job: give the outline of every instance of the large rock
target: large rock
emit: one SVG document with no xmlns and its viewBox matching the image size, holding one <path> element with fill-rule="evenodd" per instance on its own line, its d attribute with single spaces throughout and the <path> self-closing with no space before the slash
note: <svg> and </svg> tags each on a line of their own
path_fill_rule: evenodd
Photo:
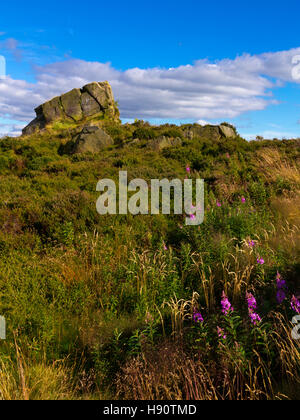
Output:
<svg viewBox="0 0 300 420">
<path fill-rule="evenodd" d="M 84 116 L 91 116 L 98 113 L 102 112 L 101 108 L 99 104 L 95 99 L 91 97 L 89 93 L 85 92 L 83 92 L 83 94 L 81 96 L 81 105 L 82 111 Z"/>
<path fill-rule="evenodd" d="M 224 137 L 229 138 L 236 137 L 236 132 L 233 127 L 225 125 L 224 126 L 223 124 L 219 126 L 221 133 Z"/>
<path fill-rule="evenodd" d="M 80 89 L 74 89 L 69 92 L 61 96 L 60 99 L 63 110 L 66 116 L 74 120 L 75 121 L 79 121 L 83 118 L 83 114 L 81 106 L 81 93 Z"/>
<path fill-rule="evenodd" d="M 161 136 L 159 137 L 154 139 L 149 142 L 149 145 L 153 150 L 160 151 L 166 148 L 171 147 L 181 146 L 182 145 L 182 141 L 179 137 L 175 138 L 171 138 L 163 136 Z"/>
<path fill-rule="evenodd" d="M 195 137 L 211 139 L 217 141 L 225 138 L 229 138 L 236 137 L 236 132 L 233 126 L 225 125 L 207 125 L 203 126 L 196 124 L 194 124 L 184 131 L 185 138 L 192 139 Z"/>
<path fill-rule="evenodd" d="M 84 153 L 88 152 L 92 153 L 96 153 L 108 146 L 113 145 L 114 143 L 112 138 L 100 128 L 96 126 L 85 126 L 81 132 L 74 138 L 72 147 L 70 151 L 71 154 Z"/>
<path fill-rule="evenodd" d="M 108 82 L 92 82 L 79 89 L 74 89 L 60 96 L 54 98 L 41 105 L 35 109 L 36 117 L 28 126 L 23 129 L 22 134 L 28 135 L 46 127 L 47 125 L 57 121 L 73 121 L 78 122 L 88 117 L 97 116 L 106 117 L 115 121 L 119 121 L 119 112 L 115 103 L 111 87 Z"/>
</svg>

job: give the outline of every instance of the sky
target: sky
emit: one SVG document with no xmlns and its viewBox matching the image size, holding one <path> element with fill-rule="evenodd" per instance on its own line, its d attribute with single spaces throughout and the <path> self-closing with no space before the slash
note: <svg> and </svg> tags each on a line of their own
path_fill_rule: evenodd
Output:
<svg viewBox="0 0 300 420">
<path fill-rule="evenodd" d="M 79 88 L 91 81 L 109 81 L 119 105 L 122 121 L 130 122 L 137 118 L 147 120 L 154 124 L 168 122 L 176 124 L 194 122 L 216 124 L 226 121 L 235 125 L 242 136 L 248 139 L 261 135 L 266 138 L 289 138 L 300 137 L 300 37 L 299 25 L 300 0 L 242 0 L 237 1 L 167 0 L 87 1 L 52 0 L 44 4 L 40 1 L 12 1 L 1 3 L 0 22 L 0 135 L 19 135 L 21 131 L 35 116 L 34 109 L 43 102 L 74 88 Z"/>
</svg>

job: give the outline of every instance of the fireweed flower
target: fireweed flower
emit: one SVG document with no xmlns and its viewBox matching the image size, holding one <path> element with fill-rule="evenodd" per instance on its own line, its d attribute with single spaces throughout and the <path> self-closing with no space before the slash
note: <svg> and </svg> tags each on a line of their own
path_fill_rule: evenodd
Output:
<svg viewBox="0 0 300 420">
<path fill-rule="evenodd" d="M 246 298 L 248 306 L 248 311 L 251 322 L 253 325 L 257 325 L 261 320 L 261 318 L 255 311 L 257 307 L 257 303 L 255 297 L 250 293 L 246 292 Z"/>
<path fill-rule="evenodd" d="M 189 166 L 186 167 L 186 171 L 189 175 L 191 171 L 191 170 Z"/>
<path fill-rule="evenodd" d="M 222 309 L 222 313 L 226 316 L 228 315 L 228 313 L 233 311 L 233 308 L 226 295 L 224 291 L 223 290 L 221 302 Z"/>
<path fill-rule="evenodd" d="M 153 317 L 149 312 L 148 310 L 146 313 L 145 320 L 145 322 L 148 324 L 153 322 L 154 318 Z"/>
<path fill-rule="evenodd" d="M 217 207 L 221 207 L 222 205 L 217 199 L 216 203 Z"/>
<path fill-rule="evenodd" d="M 244 197 L 242 197 L 241 200 L 242 203 L 245 203 L 246 202 L 246 198 Z"/>
<path fill-rule="evenodd" d="M 277 272 L 276 281 L 278 290 L 279 289 L 283 289 L 287 288 L 286 281 L 284 280 L 279 272 Z"/>
<path fill-rule="evenodd" d="M 286 299 L 286 295 L 284 290 L 280 289 L 279 289 L 276 294 L 276 298 L 278 303 L 281 304 L 282 304 L 285 299 Z"/>
<path fill-rule="evenodd" d="M 263 258 L 258 257 L 257 259 L 257 263 L 261 265 L 264 265 L 265 262 Z"/>
<path fill-rule="evenodd" d="M 227 336 L 224 331 L 223 329 L 218 326 L 217 325 L 217 329 L 218 337 L 219 337 L 225 340 L 227 337 Z"/>
<path fill-rule="evenodd" d="M 252 248 L 255 247 L 256 244 L 255 243 L 253 240 L 252 240 L 248 241 L 249 248 L 250 247 Z"/>
<path fill-rule="evenodd" d="M 246 292 L 246 298 L 248 306 L 249 311 L 250 310 L 254 310 L 253 311 L 257 308 L 257 303 L 255 297 L 250 293 Z"/>
<path fill-rule="evenodd" d="M 285 290 L 287 289 L 286 281 L 282 278 L 280 273 L 278 271 L 277 274 L 276 279 L 277 291 L 276 295 L 277 301 L 280 305 L 285 300 L 286 296 Z"/>
<path fill-rule="evenodd" d="M 293 294 L 291 301 L 291 308 L 296 312 L 299 314 L 300 314 L 300 303 L 299 299 L 297 299 Z"/>
<path fill-rule="evenodd" d="M 204 321 L 204 320 L 201 313 L 199 312 L 194 312 L 193 315 L 193 321 L 196 323 L 203 323 Z"/>
<path fill-rule="evenodd" d="M 257 325 L 260 321 L 261 323 L 261 318 L 258 314 L 253 311 L 249 309 L 249 315 L 251 322 L 253 325 Z"/>
</svg>

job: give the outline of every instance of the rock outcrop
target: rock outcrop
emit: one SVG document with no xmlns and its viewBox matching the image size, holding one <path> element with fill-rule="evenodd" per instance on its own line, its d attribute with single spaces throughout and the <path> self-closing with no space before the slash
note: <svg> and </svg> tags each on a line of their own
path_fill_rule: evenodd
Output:
<svg viewBox="0 0 300 420">
<path fill-rule="evenodd" d="M 194 137 L 207 138 L 214 140 L 220 140 L 223 138 L 229 138 L 236 137 L 237 134 L 233 126 L 226 125 L 223 124 L 219 125 L 209 125 L 201 126 L 195 124 L 189 128 L 185 130 L 184 134 L 187 139 L 193 139 Z"/>
<path fill-rule="evenodd" d="M 88 152 L 92 153 L 96 153 L 105 148 L 109 146 L 114 144 L 113 140 L 107 133 L 97 126 L 85 126 L 81 132 L 75 136 L 68 148 L 69 148 L 71 154 L 84 153 Z"/>
<path fill-rule="evenodd" d="M 182 141 L 179 137 L 175 138 L 171 138 L 163 136 L 162 136 L 149 141 L 149 146 L 154 150 L 159 151 L 169 147 L 173 147 L 180 146 L 182 145 Z"/>
<path fill-rule="evenodd" d="M 111 87 L 108 82 L 92 82 L 79 89 L 74 89 L 41 105 L 35 109 L 36 117 L 28 126 L 23 129 L 22 134 L 28 135 L 46 127 L 47 125 L 57 121 L 64 121 L 68 120 L 78 122 L 92 116 L 106 117 L 119 122 L 119 112 L 115 103 Z"/>
</svg>

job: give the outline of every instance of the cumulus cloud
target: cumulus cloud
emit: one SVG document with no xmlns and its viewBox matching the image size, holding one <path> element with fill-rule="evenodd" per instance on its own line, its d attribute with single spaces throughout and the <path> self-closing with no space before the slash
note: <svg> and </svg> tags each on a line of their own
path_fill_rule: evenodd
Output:
<svg viewBox="0 0 300 420">
<path fill-rule="evenodd" d="M 213 63 L 206 60 L 198 60 L 192 65 L 183 65 L 176 68 L 150 68 L 146 69 L 134 68 L 122 71 L 113 68 L 110 63 L 91 62 L 75 59 L 58 62 L 34 68 L 36 83 L 29 83 L 23 80 L 15 80 L 10 77 L 0 80 L 0 116 L 21 121 L 28 122 L 34 117 L 33 108 L 46 101 L 75 87 L 80 87 L 89 82 L 107 80 L 111 83 L 115 97 L 119 103 L 122 118 L 127 119 L 135 118 L 154 119 L 188 119 L 196 121 L 210 119 L 231 119 L 248 111 L 263 110 L 270 104 L 276 103 L 271 90 L 288 82 L 300 83 L 300 80 L 293 79 L 293 57 L 300 54 L 300 48 L 292 50 L 254 55 L 245 54 L 233 60 L 225 59 Z"/>
</svg>

